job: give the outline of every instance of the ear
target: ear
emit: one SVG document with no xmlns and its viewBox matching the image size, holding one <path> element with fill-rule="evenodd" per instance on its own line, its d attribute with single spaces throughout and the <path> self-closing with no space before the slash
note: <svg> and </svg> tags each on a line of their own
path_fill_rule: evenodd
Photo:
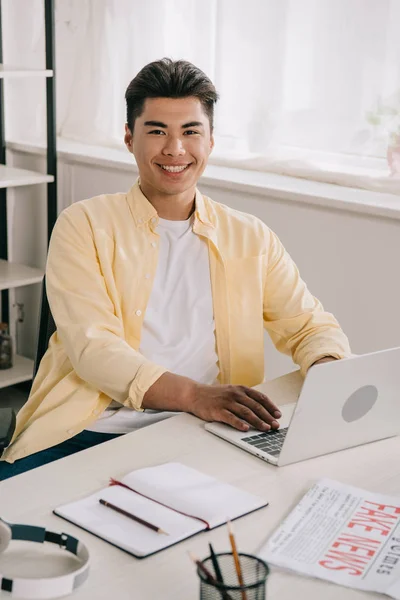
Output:
<svg viewBox="0 0 400 600">
<path fill-rule="evenodd" d="M 129 152 L 133 153 L 133 135 L 127 123 L 125 125 L 125 129 L 124 142 Z"/>
<path fill-rule="evenodd" d="M 214 137 L 215 136 L 211 135 L 210 140 L 209 154 L 211 154 L 212 151 L 214 147 L 215 143 Z"/>
</svg>

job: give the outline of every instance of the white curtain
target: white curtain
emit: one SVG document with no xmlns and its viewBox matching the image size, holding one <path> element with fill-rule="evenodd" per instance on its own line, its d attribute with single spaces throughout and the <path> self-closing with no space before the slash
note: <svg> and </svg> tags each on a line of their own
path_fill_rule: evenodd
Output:
<svg viewBox="0 0 400 600">
<path fill-rule="evenodd" d="M 121 146 L 125 119 L 124 92 L 129 82 L 146 62 L 165 56 L 187 59 L 202 68 L 214 82 L 221 96 L 216 115 L 216 147 L 212 159 L 214 163 L 275 172 L 396 193 L 400 190 L 400 0 L 56 0 L 57 104 L 58 134 L 63 137 L 106 146 Z M 44 44 L 43 0 L 3 0 L 4 46 L 5 63 L 43 67 Z M 43 84 L 16 80 L 7 82 L 7 99 L 12 117 L 7 123 L 7 137 L 20 140 L 35 140 L 43 136 L 45 120 Z"/>
</svg>

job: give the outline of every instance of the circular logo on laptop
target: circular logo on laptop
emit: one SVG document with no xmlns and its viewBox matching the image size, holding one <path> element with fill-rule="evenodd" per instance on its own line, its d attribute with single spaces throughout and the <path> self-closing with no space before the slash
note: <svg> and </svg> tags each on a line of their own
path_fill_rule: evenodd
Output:
<svg viewBox="0 0 400 600">
<path fill-rule="evenodd" d="M 372 385 L 366 385 L 356 390 L 346 401 L 342 409 L 342 417 L 346 422 L 350 422 L 358 420 L 369 412 L 377 400 L 378 396 L 378 391 L 376 387 Z"/>
</svg>

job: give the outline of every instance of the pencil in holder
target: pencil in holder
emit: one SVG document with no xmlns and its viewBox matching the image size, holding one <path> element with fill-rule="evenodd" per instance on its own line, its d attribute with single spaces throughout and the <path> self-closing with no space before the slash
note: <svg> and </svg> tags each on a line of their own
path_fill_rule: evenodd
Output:
<svg viewBox="0 0 400 600">
<path fill-rule="evenodd" d="M 200 600 L 265 600 L 266 596 L 266 584 L 269 573 L 269 567 L 264 561 L 252 555 L 239 553 L 239 557 L 243 582 L 243 586 L 239 585 L 237 571 L 233 554 L 231 553 L 221 553 L 215 555 L 219 568 L 219 575 L 215 571 L 213 560 L 211 556 L 207 557 L 201 562 L 205 569 L 197 568 L 197 572 L 200 579 Z M 207 572 L 213 577 L 207 576 Z"/>
</svg>

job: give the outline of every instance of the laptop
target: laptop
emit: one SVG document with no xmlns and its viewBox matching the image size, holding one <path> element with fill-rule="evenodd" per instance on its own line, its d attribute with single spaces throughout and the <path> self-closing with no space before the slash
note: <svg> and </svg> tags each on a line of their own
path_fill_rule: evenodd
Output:
<svg viewBox="0 0 400 600">
<path fill-rule="evenodd" d="M 306 376 L 297 402 L 278 406 L 282 414 L 279 430 L 272 430 L 264 433 L 252 428 L 246 432 L 239 431 L 226 424 L 214 422 L 205 424 L 206 430 L 274 465 L 281 466 L 398 435 L 400 431 L 400 348 L 394 348 L 321 364 L 311 368 Z"/>
</svg>

